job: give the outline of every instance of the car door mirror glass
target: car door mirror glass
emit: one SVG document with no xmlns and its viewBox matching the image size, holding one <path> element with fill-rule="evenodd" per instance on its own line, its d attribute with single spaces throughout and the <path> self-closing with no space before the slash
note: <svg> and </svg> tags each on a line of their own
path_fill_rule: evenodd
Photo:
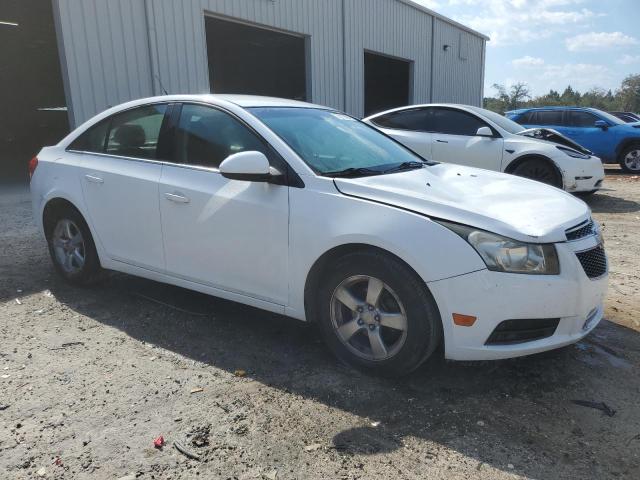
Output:
<svg viewBox="0 0 640 480">
<path fill-rule="evenodd" d="M 247 151 L 234 154 L 229 156 L 220 164 L 219 171 L 226 178 L 237 180 L 265 182 L 271 180 L 273 172 L 274 174 L 276 169 L 272 169 L 267 158 L 263 153 L 256 151 Z"/>
<path fill-rule="evenodd" d="M 492 131 L 489 127 L 485 126 L 478 128 L 477 133 L 476 131 L 476 136 L 488 137 L 492 137 L 494 136 Z"/>
</svg>

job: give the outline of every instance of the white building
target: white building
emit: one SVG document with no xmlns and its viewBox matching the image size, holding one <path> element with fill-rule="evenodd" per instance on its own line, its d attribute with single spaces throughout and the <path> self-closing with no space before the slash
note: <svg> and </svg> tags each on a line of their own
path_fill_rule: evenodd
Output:
<svg viewBox="0 0 640 480">
<path fill-rule="evenodd" d="M 485 48 L 487 37 L 408 0 L 54 0 L 54 14 L 65 92 L 71 125 L 75 126 L 107 107 L 130 99 L 167 93 L 252 93 L 302 99 L 334 107 L 359 116 L 395 106 L 414 103 L 451 102 L 481 105 L 483 94 Z"/>
</svg>

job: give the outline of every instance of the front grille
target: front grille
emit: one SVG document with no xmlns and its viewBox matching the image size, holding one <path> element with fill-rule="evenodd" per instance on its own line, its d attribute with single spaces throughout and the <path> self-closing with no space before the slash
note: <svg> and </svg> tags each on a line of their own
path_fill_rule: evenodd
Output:
<svg viewBox="0 0 640 480">
<path fill-rule="evenodd" d="M 494 330 L 485 343 L 487 345 L 509 345 L 523 343 L 550 337 L 555 333 L 560 320 L 559 318 L 552 318 L 550 319 L 518 319 L 506 320 L 500 323 Z"/>
<path fill-rule="evenodd" d="M 577 252 L 576 254 L 586 274 L 589 278 L 594 279 L 603 276 L 607 271 L 607 261 L 605 251 L 603 245 L 599 245 L 592 249 L 581 252 Z"/>
<path fill-rule="evenodd" d="M 566 236 L 568 241 L 572 241 L 576 240 L 592 235 L 596 233 L 594 224 L 593 220 L 590 220 L 585 223 L 580 224 L 565 231 Z"/>
</svg>

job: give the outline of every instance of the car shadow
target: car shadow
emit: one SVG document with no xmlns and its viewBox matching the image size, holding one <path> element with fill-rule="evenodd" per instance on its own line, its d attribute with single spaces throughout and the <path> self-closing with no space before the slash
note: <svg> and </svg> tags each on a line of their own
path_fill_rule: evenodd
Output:
<svg viewBox="0 0 640 480">
<path fill-rule="evenodd" d="M 635 201 L 617 197 L 614 189 L 608 189 L 601 192 L 597 192 L 588 197 L 581 198 L 589 205 L 593 213 L 631 213 L 640 211 L 640 203 Z"/>
<path fill-rule="evenodd" d="M 101 285 L 87 289 L 74 289 L 56 280 L 50 289 L 57 299 L 73 310 L 123 332 L 134 339 L 157 346 L 228 372 L 243 368 L 254 381 L 354 414 L 363 420 L 362 426 L 337 432 L 330 441 L 335 449 L 347 455 L 361 454 L 374 455 L 401 449 L 412 438 L 425 440 L 456 451 L 483 464 L 511 472 L 504 462 L 505 449 L 519 473 L 540 478 L 569 478 L 606 477 L 613 471 L 620 473 L 638 468 L 632 445 L 621 444 L 618 450 L 610 448 L 619 419 L 604 417 L 599 412 L 571 404 L 573 397 L 615 404 L 614 388 L 628 373 L 625 368 L 612 366 L 588 341 L 553 352 L 517 359 L 493 362 L 450 362 L 436 357 L 408 377 L 397 379 L 385 379 L 369 376 L 340 363 L 328 352 L 314 326 L 282 316 L 179 288 L 116 273 Z M 632 342 L 637 352 L 640 342 L 637 332 L 605 321 L 592 334 L 601 343 Z M 584 463 L 584 444 L 587 438 L 593 460 Z M 639 418 L 639 404 L 626 418 Z M 609 354 L 616 356 L 621 349 L 608 348 Z M 430 458 L 416 458 L 417 462 L 428 462 Z"/>
</svg>

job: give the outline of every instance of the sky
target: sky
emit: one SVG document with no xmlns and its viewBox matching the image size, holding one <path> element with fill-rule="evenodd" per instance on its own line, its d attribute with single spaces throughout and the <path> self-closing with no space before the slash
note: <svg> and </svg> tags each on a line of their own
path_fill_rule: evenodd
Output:
<svg viewBox="0 0 640 480">
<path fill-rule="evenodd" d="M 562 91 L 569 85 L 582 92 L 595 87 L 615 90 L 627 74 L 640 74 L 640 0 L 415 0 L 416 2 L 489 36 L 487 47 L 485 78 L 485 96 L 496 95 L 492 85 L 496 83 L 507 86 L 522 81 L 528 84 L 533 95 L 541 95 L 552 89 Z"/>
</svg>

